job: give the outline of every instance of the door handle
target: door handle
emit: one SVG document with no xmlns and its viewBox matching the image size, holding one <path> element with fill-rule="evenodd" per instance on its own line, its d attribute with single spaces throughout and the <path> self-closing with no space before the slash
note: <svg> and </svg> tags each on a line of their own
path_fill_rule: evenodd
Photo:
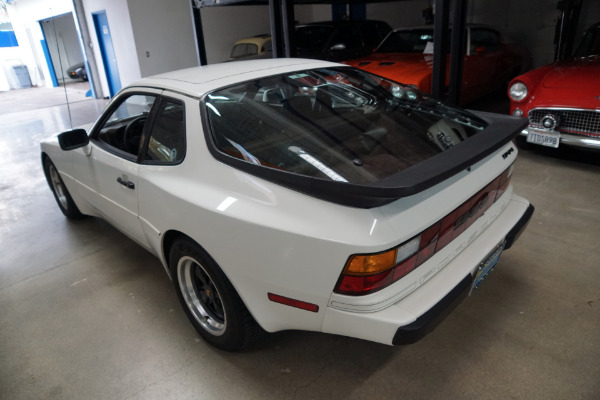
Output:
<svg viewBox="0 0 600 400">
<path fill-rule="evenodd" d="M 124 186 L 129 189 L 134 189 L 135 187 L 134 183 L 128 180 L 126 179 L 128 178 L 123 179 L 122 177 L 118 177 L 117 180 L 118 183 Z"/>
</svg>

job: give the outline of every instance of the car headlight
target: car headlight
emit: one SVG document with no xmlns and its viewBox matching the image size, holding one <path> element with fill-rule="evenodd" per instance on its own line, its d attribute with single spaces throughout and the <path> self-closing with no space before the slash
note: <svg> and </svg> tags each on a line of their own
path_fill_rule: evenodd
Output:
<svg viewBox="0 0 600 400">
<path fill-rule="evenodd" d="M 509 97 L 514 101 L 521 101 L 527 97 L 528 93 L 528 89 L 526 85 L 524 83 L 520 82 L 514 82 L 509 89 Z"/>
</svg>

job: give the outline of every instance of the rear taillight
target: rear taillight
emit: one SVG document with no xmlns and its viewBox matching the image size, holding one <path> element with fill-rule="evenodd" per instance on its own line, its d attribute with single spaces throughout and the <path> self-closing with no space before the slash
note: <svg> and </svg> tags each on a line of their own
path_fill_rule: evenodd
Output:
<svg viewBox="0 0 600 400">
<path fill-rule="evenodd" d="M 373 293 L 386 287 L 405 276 L 425 262 L 462 233 L 478 219 L 504 192 L 508 188 L 513 169 L 511 164 L 502 174 L 476 194 L 452 212 L 419 234 L 407 241 L 389 250 L 380 253 L 368 254 L 357 254 L 350 256 L 334 290 L 336 293 L 355 296 Z"/>
</svg>

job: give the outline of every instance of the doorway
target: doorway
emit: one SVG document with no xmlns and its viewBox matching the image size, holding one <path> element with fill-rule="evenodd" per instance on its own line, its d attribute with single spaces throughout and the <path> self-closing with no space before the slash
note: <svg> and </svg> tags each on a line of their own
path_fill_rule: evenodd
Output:
<svg viewBox="0 0 600 400">
<path fill-rule="evenodd" d="M 121 88 L 121 84 L 111 35 L 106 14 L 106 11 L 100 11 L 92 14 L 99 44 L 99 48 L 103 62 L 109 89 L 110 97 L 113 97 Z"/>
</svg>

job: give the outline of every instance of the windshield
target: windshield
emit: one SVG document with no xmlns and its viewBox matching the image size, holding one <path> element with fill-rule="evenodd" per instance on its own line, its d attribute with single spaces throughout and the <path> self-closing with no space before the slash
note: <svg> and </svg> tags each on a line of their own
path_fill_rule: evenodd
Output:
<svg viewBox="0 0 600 400">
<path fill-rule="evenodd" d="M 414 29 L 416 30 L 395 31 L 389 34 L 376 51 L 378 53 L 424 53 L 427 47 L 428 42 L 433 43 L 433 29 Z M 445 35 L 449 38 L 451 35 Z"/>
<path fill-rule="evenodd" d="M 576 57 L 584 57 L 591 56 L 600 55 L 600 24 L 588 30 L 585 34 L 582 41 L 576 51 L 574 55 Z"/>
<path fill-rule="evenodd" d="M 256 165 L 321 179 L 362 184 L 377 182 L 448 149 L 458 144 L 486 127 L 485 122 L 468 112 L 448 107 L 411 87 L 399 84 L 355 69 L 341 68 L 307 70 L 257 79 L 215 91 L 206 96 L 205 103 L 213 141 L 220 152 Z"/>
</svg>

